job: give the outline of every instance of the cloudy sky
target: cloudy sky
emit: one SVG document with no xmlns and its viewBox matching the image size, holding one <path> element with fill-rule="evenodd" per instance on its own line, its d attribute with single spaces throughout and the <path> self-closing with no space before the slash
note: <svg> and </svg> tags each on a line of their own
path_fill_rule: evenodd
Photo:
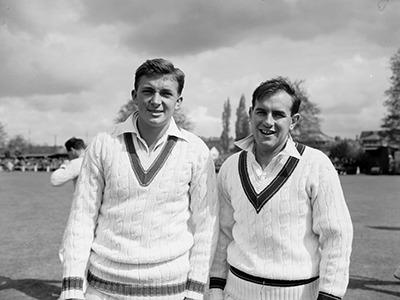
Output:
<svg viewBox="0 0 400 300">
<path fill-rule="evenodd" d="M 112 125 L 119 109 L 129 99 L 135 70 L 145 59 L 159 57 L 168 58 L 186 73 L 186 85 L 183 92 L 185 111 L 195 124 L 195 132 L 204 136 L 219 136 L 222 130 L 221 117 L 223 102 L 229 97 L 234 111 L 237 107 L 240 96 L 244 94 L 249 106 L 252 92 L 260 82 L 278 75 L 286 76 L 293 80 L 302 80 L 311 100 L 321 108 L 322 130 L 330 136 L 354 137 L 363 130 L 379 129 L 384 112 L 384 92 L 389 86 L 390 69 L 389 60 L 400 47 L 400 0 L 326 0 L 322 1 L 290 0 L 149 0 L 145 1 L 133 0 L 64 0 L 0 0 L 0 120 L 10 137 L 20 133 L 34 143 L 61 144 L 73 135 L 89 140 L 98 132 L 106 130 Z"/>
</svg>

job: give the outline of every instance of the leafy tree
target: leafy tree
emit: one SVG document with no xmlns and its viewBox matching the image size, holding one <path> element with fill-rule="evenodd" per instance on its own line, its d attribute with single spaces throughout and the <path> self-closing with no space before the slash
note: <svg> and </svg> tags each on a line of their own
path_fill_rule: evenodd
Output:
<svg viewBox="0 0 400 300">
<path fill-rule="evenodd" d="M 126 103 L 121 106 L 117 114 L 117 117 L 114 119 L 115 123 L 121 123 L 125 121 L 131 113 L 137 110 L 137 107 L 132 100 L 128 100 Z"/>
<path fill-rule="evenodd" d="M 175 121 L 178 126 L 189 131 L 193 130 L 194 129 L 194 125 L 191 119 L 187 116 L 182 108 L 174 112 L 174 116 L 173 116 Z"/>
<path fill-rule="evenodd" d="M 128 100 L 125 104 L 121 106 L 120 110 L 118 111 L 117 116 L 114 121 L 116 122 L 114 123 L 119 123 L 123 122 L 127 119 L 130 114 L 137 110 L 137 107 L 132 100 Z M 191 130 L 195 127 L 194 126 L 193 122 L 187 116 L 182 109 L 180 109 L 175 111 L 174 115 L 174 119 L 177 125 L 182 128 L 187 130 Z"/>
<path fill-rule="evenodd" d="M 0 148 L 4 148 L 6 144 L 6 141 L 7 135 L 3 124 L 0 121 Z"/>
<path fill-rule="evenodd" d="M 366 154 L 358 141 L 348 139 L 340 140 L 342 139 L 337 139 L 334 144 L 330 147 L 329 152 L 329 156 L 332 160 L 339 172 L 345 171 L 349 174 L 355 174 L 358 166 L 363 169 L 365 169 L 366 160 L 365 159 Z"/>
<path fill-rule="evenodd" d="M 300 120 L 296 127 L 292 131 L 292 135 L 295 139 L 299 141 L 303 141 L 307 140 L 310 134 L 321 133 L 320 122 L 321 120 L 319 116 L 320 110 L 318 106 L 314 103 L 310 101 L 307 93 L 303 87 L 302 88 L 303 81 L 296 81 L 294 84 L 300 95 L 301 99 L 301 103 L 300 107 L 299 112 L 301 116 Z"/>
<path fill-rule="evenodd" d="M 236 111 L 236 115 L 235 132 L 236 136 L 235 140 L 237 140 L 241 139 L 245 137 L 249 134 L 249 117 L 248 112 L 246 108 L 246 100 L 244 95 L 242 93 L 239 103 L 238 107 Z"/>
<path fill-rule="evenodd" d="M 17 155 L 25 153 L 28 151 L 29 147 L 30 146 L 28 141 L 21 135 L 16 135 L 16 136 L 10 139 L 7 144 L 7 148 L 12 154 Z"/>
<path fill-rule="evenodd" d="M 222 149 L 225 153 L 229 152 L 230 140 L 229 134 L 230 130 L 230 124 L 231 110 L 230 99 L 228 98 L 224 105 L 222 116 L 222 123 L 223 129 L 221 135 L 221 145 Z"/>
<path fill-rule="evenodd" d="M 391 57 L 390 61 L 392 73 L 392 75 L 390 78 L 391 85 L 389 89 L 385 91 L 386 100 L 385 100 L 384 104 L 387 108 L 387 113 L 383 120 L 382 127 L 388 129 L 392 139 L 396 139 L 400 140 L 400 48 L 395 55 Z"/>
<path fill-rule="evenodd" d="M 351 140 L 347 139 L 343 139 L 345 140 L 340 140 L 335 143 L 330 149 L 330 155 L 328 155 L 332 158 L 335 158 L 341 161 L 346 162 L 356 162 L 360 156 L 363 152 L 361 145 L 356 141 Z"/>
</svg>

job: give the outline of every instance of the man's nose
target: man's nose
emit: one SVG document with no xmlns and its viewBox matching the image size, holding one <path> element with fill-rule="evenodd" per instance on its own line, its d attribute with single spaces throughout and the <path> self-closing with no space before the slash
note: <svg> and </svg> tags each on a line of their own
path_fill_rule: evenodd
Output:
<svg viewBox="0 0 400 300">
<path fill-rule="evenodd" d="M 152 97 L 150 102 L 151 102 L 152 105 L 160 105 L 162 101 L 161 100 L 161 95 L 158 93 L 154 93 Z"/>
<path fill-rule="evenodd" d="M 266 126 L 272 127 L 274 123 L 274 118 L 273 120 L 272 114 L 267 114 L 264 119 L 263 122 Z"/>
</svg>

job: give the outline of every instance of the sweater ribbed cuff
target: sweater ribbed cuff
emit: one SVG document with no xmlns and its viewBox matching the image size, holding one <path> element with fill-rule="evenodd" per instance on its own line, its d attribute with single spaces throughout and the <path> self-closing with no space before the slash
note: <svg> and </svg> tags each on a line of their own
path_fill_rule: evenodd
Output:
<svg viewBox="0 0 400 300">
<path fill-rule="evenodd" d="M 62 283 L 62 292 L 60 296 L 60 299 L 69 299 L 73 298 L 80 299 L 85 299 L 83 289 L 83 279 L 79 277 L 64 277 Z"/>
<path fill-rule="evenodd" d="M 203 295 L 205 291 L 206 284 L 203 283 L 189 278 L 187 281 L 186 286 L 186 298 L 194 299 L 198 300 L 202 300 L 203 299 Z"/>
<path fill-rule="evenodd" d="M 210 277 L 210 281 L 209 286 L 210 289 L 219 289 L 224 290 L 226 283 L 226 279 L 217 277 Z"/>
<path fill-rule="evenodd" d="M 333 295 L 323 292 L 319 292 L 317 300 L 341 300 L 341 297 L 340 297 Z"/>
</svg>

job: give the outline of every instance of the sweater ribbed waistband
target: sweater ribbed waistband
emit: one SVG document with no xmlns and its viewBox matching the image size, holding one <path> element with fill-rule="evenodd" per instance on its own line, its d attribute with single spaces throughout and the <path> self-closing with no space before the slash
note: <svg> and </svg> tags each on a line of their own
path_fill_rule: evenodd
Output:
<svg viewBox="0 0 400 300">
<path fill-rule="evenodd" d="M 287 287 L 303 285 L 310 283 L 318 279 L 319 278 L 318 276 L 306 279 L 294 280 L 288 280 L 272 279 L 259 277 L 248 274 L 232 266 L 230 266 L 230 270 L 232 274 L 244 280 L 254 283 L 269 286 Z"/>
<path fill-rule="evenodd" d="M 166 296 L 179 294 L 183 293 L 186 289 L 189 283 L 187 281 L 175 284 L 153 285 L 135 285 L 127 284 L 105 280 L 96 276 L 89 271 L 87 277 L 89 285 L 99 290 L 107 293 L 114 294 L 129 296 Z"/>
</svg>

